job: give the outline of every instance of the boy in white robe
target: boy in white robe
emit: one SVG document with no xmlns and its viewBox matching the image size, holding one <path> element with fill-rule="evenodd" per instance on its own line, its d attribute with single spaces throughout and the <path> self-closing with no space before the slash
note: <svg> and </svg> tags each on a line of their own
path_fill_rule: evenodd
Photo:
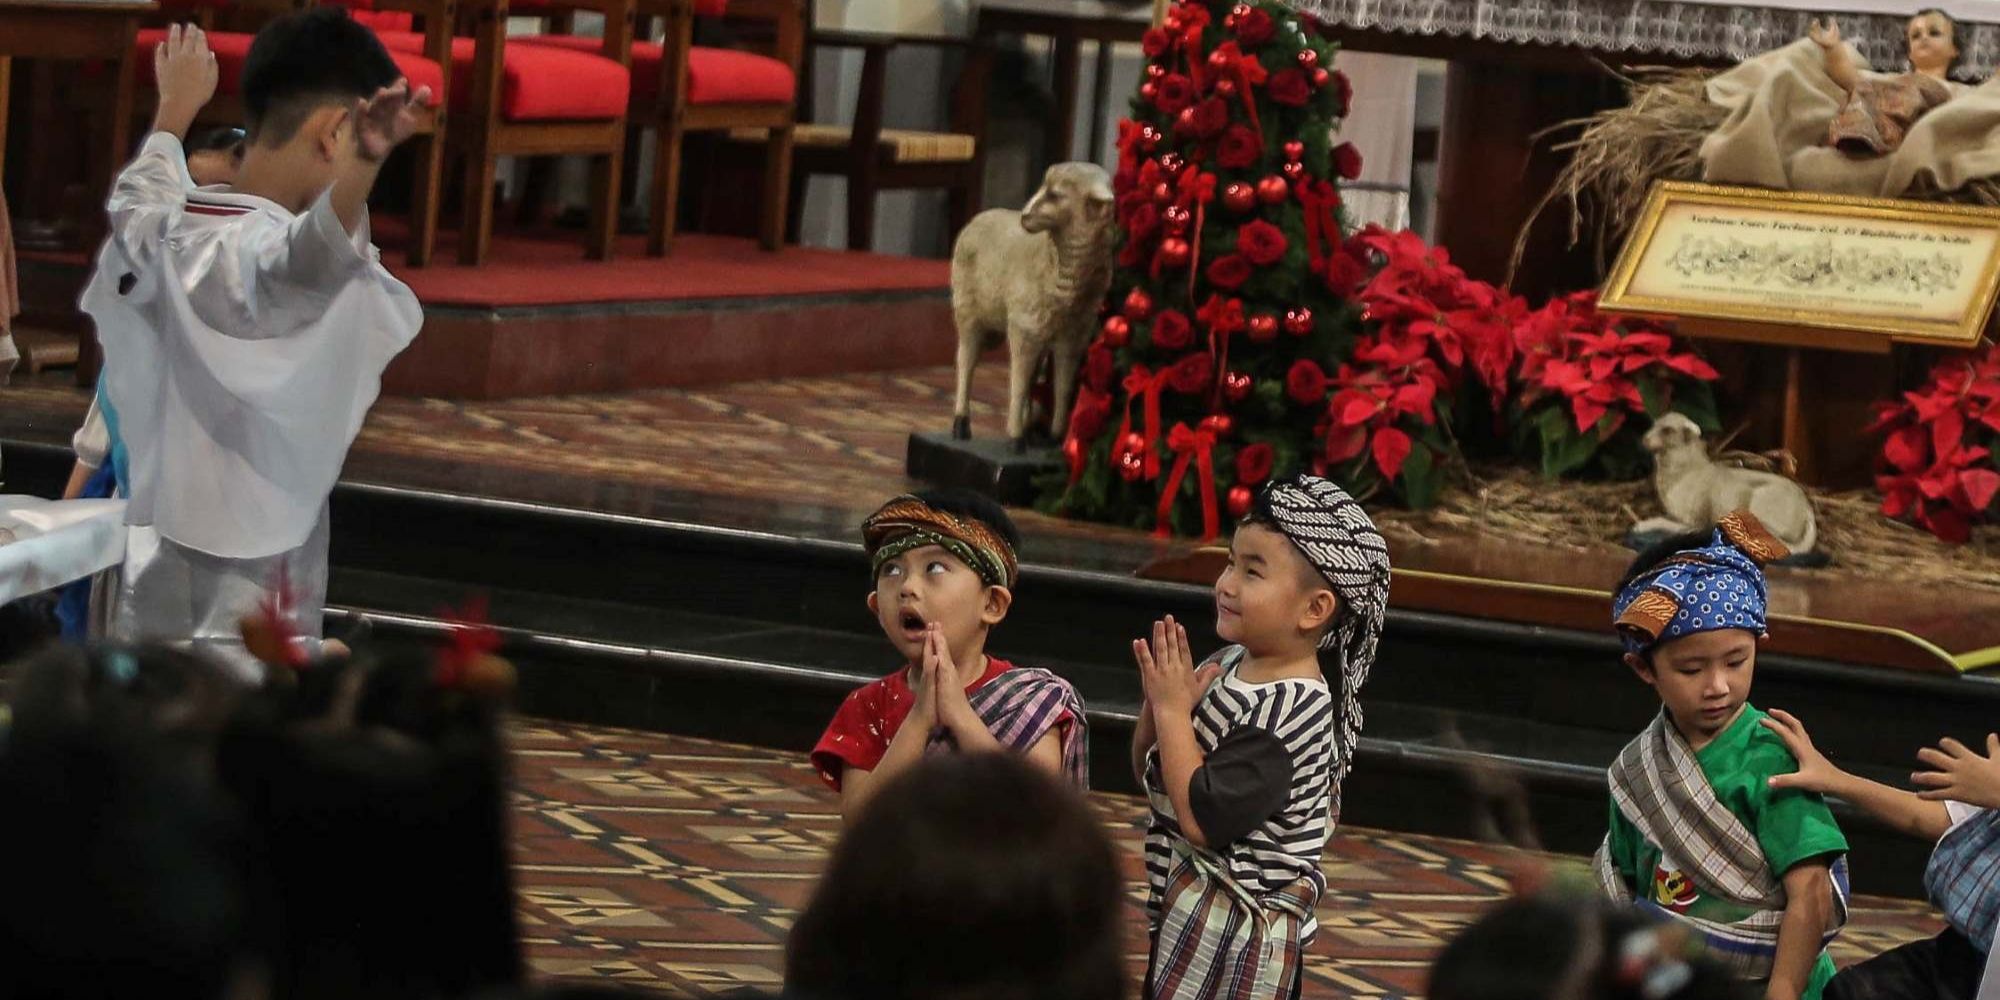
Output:
<svg viewBox="0 0 2000 1000">
<path fill-rule="evenodd" d="M 155 55 L 160 102 L 153 132 L 114 186 L 109 205 L 111 232 L 81 303 L 95 322 L 105 355 L 100 401 L 110 438 L 125 455 L 119 485 L 130 499 L 128 547 L 119 582 L 101 596 L 100 633 L 121 641 L 166 641 L 215 652 L 253 680 L 262 670 L 243 648 L 238 624 L 277 594 L 295 636 L 316 647 L 327 576 L 327 498 L 389 362 L 417 334 L 422 314 L 414 294 L 383 267 L 370 240 L 365 201 L 389 152 L 412 133 L 429 90 L 412 93 L 376 37 L 334 6 L 281 17 L 258 34 L 241 78 L 250 136 L 234 185 L 197 188 L 189 176 L 181 138 L 214 91 L 218 70 L 199 29 L 174 29 Z"/>
</svg>

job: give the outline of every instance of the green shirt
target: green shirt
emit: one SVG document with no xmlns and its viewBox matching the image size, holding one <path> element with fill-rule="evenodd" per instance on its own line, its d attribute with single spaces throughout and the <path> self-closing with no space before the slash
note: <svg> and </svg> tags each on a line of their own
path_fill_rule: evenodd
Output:
<svg viewBox="0 0 2000 1000">
<path fill-rule="evenodd" d="M 1849 846 L 1820 794 L 1768 787 L 1767 778 L 1797 771 L 1798 763 L 1776 735 L 1758 724 L 1767 715 L 1747 704 L 1734 723 L 1694 755 L 1718 800 L 1754 834 L 1772 871 L 1780 877 L 1798 864 L 1846 852 Z M 1661 849 L 1648 841 L 1613 802 L 1610 811 L 1609 856 L 1636 896 L 1672 911 L 1711 921 L 1735 922 L 1755 911 L 1730 901 L 1703 896 L 1677 866 L 1663 862 Z M 1802 1000 L 1817 1000 L 1835 970 L 1830 958 L 1822 952 L 1806 985 Z"/>
</svg>

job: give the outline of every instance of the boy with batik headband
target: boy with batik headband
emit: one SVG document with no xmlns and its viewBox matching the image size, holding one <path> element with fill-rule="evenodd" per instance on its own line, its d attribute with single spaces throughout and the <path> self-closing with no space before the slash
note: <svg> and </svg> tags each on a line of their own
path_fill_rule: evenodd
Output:
<svg viewBox="0 0 2000 1000">
<path fill-rule="evenodd" d="M 1317 477 L 1301 476 L 1267 486 L 1233 537 L 1229 563 L 1215 585 L 1218 636 L 1231 644 L 1195 668 L 1185 628 L 1170 618 L 1155 623 L 1151 639 L 1133 642 L 1146 694 L 1133 744 L 1133 764 L 1154 812 L 1145 844 L 1152 944 L 1145 996 L 1151 1000 L 1268 1000 L 1301 995 L 1303 950 L 1316 931 L 1315 906 L 1326 885 L 1320 862 L 1339 812 L 1340 784 L 1351 765 L 1363 718 L 1356 696 L 1372 665 L 1384 620 L 1390 577 L 1386 543 L 1360 506 L 1335 484 Z"/>
<path fill-rule="evenodd" d="M 1079 789 L 1087 788 L 1087 725 L 1082 703 L 1069 683 L 1047 670 L 1018 667 L 985 653 L 990 632 L 1008 616 L 1017 579 L 1018 532 L 1004 510 L 988 498 L 963 490 L 943 490 L 896 497 L 867 519 L 862 530 L 875 581 L 866 603 L 906 664 L 891 674 L 849 694 L 811 755 L 823 779 L 840 793 L 843 818 L 851 822 L 873 788 L 930 752 L 1006 750 L 1022 754 Z"/>
<path fill-rule="evenodd" d="M 1793 772 L 1798 764 L 1779 737 L 1760 724 L 1766 715 L 1748 704 L 1758 641 L 1766 635 L 1767 594 L 1761 565 L 1788 553 L 1751 514 L 1741 511 L 1725 516 L 1715 530 L 1671 539 L 1637 558 L 1614 601 L 1615 626 L 1625 642 L 1625 663 L 1658 693 L 1664 707 L 1650 727 L 1624 749 L 1608 772 L 1613 800 L 1609 832 L 1595 859 L 1601 883 L 1613 899 L 1632 901 L 1689 926 L 1738 978 L 1764 983 L 1767 998 L 1817 1000 L 1835 970 L 1823 950 L 1847 918 L 1846 841 L 1819 794 L 1770 787 L 1771 776 Z"/>
</svg>

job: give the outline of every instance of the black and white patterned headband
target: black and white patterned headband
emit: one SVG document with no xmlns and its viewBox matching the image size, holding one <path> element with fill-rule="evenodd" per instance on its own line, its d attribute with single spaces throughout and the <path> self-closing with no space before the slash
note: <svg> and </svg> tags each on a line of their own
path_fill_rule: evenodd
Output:
<svg viewBox="0 0 2000 1000">
<path fill-rule="evenodd" d="M 1299 475 L 1269 484 L 1257 499 L 1256 512 L 1277 527 L 1328 582 L 1342 603 L 1336 624 L 1322 637 L 1318 648 L 1338 654 L 1339 678 L 1331 679 L 1340 692 L 1340 719 L 1337 733 L 1338 771 L 1343 778 L 1350 766 L 1363 721 L 1357 695 L 1372 667 L 1384 624 L 1390 585 L 1390 565 L 1386 542 L 1360 504 L 1334 483 L 1316 476 Z"/>
</svg>

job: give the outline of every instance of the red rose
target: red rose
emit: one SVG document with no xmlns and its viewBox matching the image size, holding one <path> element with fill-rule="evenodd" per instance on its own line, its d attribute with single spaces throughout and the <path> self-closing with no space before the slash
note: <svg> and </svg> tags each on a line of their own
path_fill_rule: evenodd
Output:
<svg viewBox="0 0 2000 1000">
<path fill-rule="evenodd" d="M 1221 98 L 1211 97 L 1195 106 L 1192 124 L 1192 128 L 1196 135 L 1206 138 L 1221 132 L 1229 123 L 1229 108 Z"/>
<path fill-rule="evenodd" d="M 1367 276 L 1366 266 L 1353 255 L 1344 251 L 1329 256 L 1327 263 L 1326 283 L 1330 290 L 1342 297 L 1350 296 Z"/>
<path fill-rule="evenodd" d="M 1276 34 L 1276 27 L 1272 18 L 1262 8 L 1252 7 L 1246 14 L 1236 19 L 1236 36 L 1243 48 L 1252 48 L 1263 44 L 1271 39 Z"/>
<path fill-rule="evenodd" d="M 1184 313 L 1170 309 L 1161 311 L 1155 318 L 1150 342 L 1155 348 L 1163 350 L 1182 350 L 1193 342 L 1192 325 Z"/>
<path fill-rule="evenodd" d="M 1174 115 L 1193 104 L 1196 95 L 1192 80 L 1184 74 L 1170 73 L 1155 82 L 1155 94 L 1154 103 L 1160 111 L 1168 115 Z"/>
<path fill-rule="evenodd" d="M 1264 151 L 1262 144 L 1253 130 L 1243 124 L 1234 124 L 1229 126 L 1220 138 L 1216 153 L 1216 163 L 1223 168 L 1242 170 L 1253 166 L 1261 157 Z"/>
<path fill-rule="evenodd" d="M 1287 68 L 1270 76 L 1266 85 L 1269 96 L 1276 103 L 1293 107 L 1303 107 L 1312 97 L 1312 87 L 1304 73 L 1299 68 Z"/>
<path fill-rule="evenodd" d="M 1334 114 L 1338 117 L 1344 117 L 1350 110 L 1353 91 L 1351 82 L 1345 73 L 1336 69 L 1332 74 L 1333 84 L 1336 90 L 1338 106 Z"/>
<path fill-rule="evenodd" d="M 1362 171 L 1362 158 L 1360 153 L 1351 142 L 1343 142 L 1333 150 L 1332 154 L 1336 171 L 1343 179 L 1352 180 L 1359 178 Z"/>
<path fill-rule="evenodd" d="M 1108 392 L 1116 369 L 1116 362 L 1112 351 L 1101 343 L 1096 343 L 1088 349 L 1083 369 L 1083 380 L 1088 387 L 1097 392 Z"/>
<path fill-rule="evenodd" d="M 1109 396 L 1086 388 L 1079 393 L 1069 421 L 1070 434 L 1087 443 L 1096 439 L 1108 424 L 1111 411 L 1111 400 Z"/>
<path fill-rule="evenodd" d="M 1270 445 L 1262 442 L 1247 445 L 1238 452 L 1236 458 L 1237 482 L 1247 486 L 1254 486 L 1266 480 L 1272 472 L 1274 461 L 1274 451 Z"/>
<path fill-rule="evenodd" d="M 1252 265 L 1242 254 L 1231 254 L 1216 259 L 1207 268 L 1207 277 L 1210 283 L 1220 288 L 1231 290 L 1239 289 L 1252 275 Z"/>
<path fill-rule="evenodd" d="M 1178 392 L 1191 395 L 1201 393 L 1208 388 L 1213 372 L 1212 363 L 1208 354 L 1199 352 L 1187 355 L 1170 368 L 1169 385 Z"/>
<path fill-rule="evenodd" d="M 1171 50 L 1173 43 L 1172 37 L 1164 30 L 1156 27 L 1147 30 L 1142 37 L 1142 46 L 1145 53 L 1149 58 L 1157 59 L 1166 54 Z"/>
<path fill-rule="evenodd" d="M 1288 247 L 1288 240 L 1280 228 L 1266 221 L 1260 219 L 1244 224 L 1238 231 L 1237 253 L 1248 259 L 1250 263 L 1261 267 L 1273 265 L 1283 257 Z"/>
<path fill-rule="evenodd" d="M 1299 359 L 1289 370 L 1286 381 L 1287 392 L 1293 400 L 1302 405 L 1316 405 L 1323 401 L 1328 387 L 1327 377 L 1319 365 L 1309 359 Z"/>
</svg>

